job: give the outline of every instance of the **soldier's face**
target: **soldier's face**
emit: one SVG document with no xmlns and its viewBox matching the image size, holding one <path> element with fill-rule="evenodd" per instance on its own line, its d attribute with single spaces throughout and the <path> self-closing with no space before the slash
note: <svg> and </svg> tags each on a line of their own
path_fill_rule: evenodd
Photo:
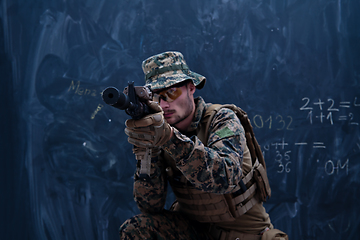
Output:
<svg viewBox="0 0 360 240">
<path fill-rule="evenodd" d="M 174 100 L 170 102 L 160 99 L 160 105 L 164 111 L 164 116 L 168 123 L 173 126 L 179 129 L 185 131 L 190 124 L 193 118 L 195 107 L 193 95 L 195 91 L 195 86 L 189 82 L 187 85 L 179 87 L 181 94 Z"/>
</svg>

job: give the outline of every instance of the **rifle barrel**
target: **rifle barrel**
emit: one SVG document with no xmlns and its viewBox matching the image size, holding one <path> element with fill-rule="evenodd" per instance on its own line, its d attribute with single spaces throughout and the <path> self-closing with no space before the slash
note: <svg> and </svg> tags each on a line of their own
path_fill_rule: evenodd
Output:
<svg viewBox="0 0 360 240">
<path fill-rule="evenodd" d="M 131 109 L 133 104 L 130 102 L 129 97 L 125 94 L 119 91 L 117 88 L 113 87 L 107 87 L 102 93 L 102 97 L 104 102 L 107 104 L 119 109 L 124 110 L 129 108 L 130 109 Z"/>
</svg>

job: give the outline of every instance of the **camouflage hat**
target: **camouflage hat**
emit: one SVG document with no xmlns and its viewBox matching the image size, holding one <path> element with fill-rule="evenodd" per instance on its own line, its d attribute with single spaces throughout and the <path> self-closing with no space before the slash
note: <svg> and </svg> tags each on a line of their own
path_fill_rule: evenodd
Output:
<svg viewBox="0 0 360 240">
<path fill-rule="evenodd" d="M 142 68 L 145 75 L 145 83 L 153 90 L 167 88 L 176 84 L 182 82 L 186 80 L 192 80 L 193 84 L 199 89 L 200 89 L 204 86 L 206 79 L 205 77 L 199 74 L 190 71 L 184 59 L 183 55 L 179 52 L 169 51 L 150 57 L 142 62 Z"/>
</svg>

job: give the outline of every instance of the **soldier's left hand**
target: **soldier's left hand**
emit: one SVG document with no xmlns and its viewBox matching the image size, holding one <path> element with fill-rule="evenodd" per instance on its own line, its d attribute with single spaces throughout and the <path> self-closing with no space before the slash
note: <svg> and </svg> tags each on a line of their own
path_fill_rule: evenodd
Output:
<svg viewBox="0 0 360 240">
<path fill-rule="evenodd" d="M 136 146 L 141 147 L 160 147 L 170 139 L 171 135 L 171 126 L 165 121 L 162 109 L 157 102 L 149 101 L 148 106 L 154 113 L 146 116 L 138 120 L 128 119 L 125 123 L 126 126 L 125 131 L 126 135 L 128 135 L 128 142 Z"/>
</svg>

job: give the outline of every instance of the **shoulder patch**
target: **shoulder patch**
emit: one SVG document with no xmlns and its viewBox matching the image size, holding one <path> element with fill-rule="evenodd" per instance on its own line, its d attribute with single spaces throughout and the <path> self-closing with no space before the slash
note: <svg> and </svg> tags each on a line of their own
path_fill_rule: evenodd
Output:
<svg viewBox="0 0 360 240">
<path fill-rule="evenodd" d="M 234 134 L 235 133 L 231 130 L 226 126 L 226 127 L 214 133 L 217 135 L 221 138 L 230 137 L 228 136 L 233 136 Z"/>
</svg>

